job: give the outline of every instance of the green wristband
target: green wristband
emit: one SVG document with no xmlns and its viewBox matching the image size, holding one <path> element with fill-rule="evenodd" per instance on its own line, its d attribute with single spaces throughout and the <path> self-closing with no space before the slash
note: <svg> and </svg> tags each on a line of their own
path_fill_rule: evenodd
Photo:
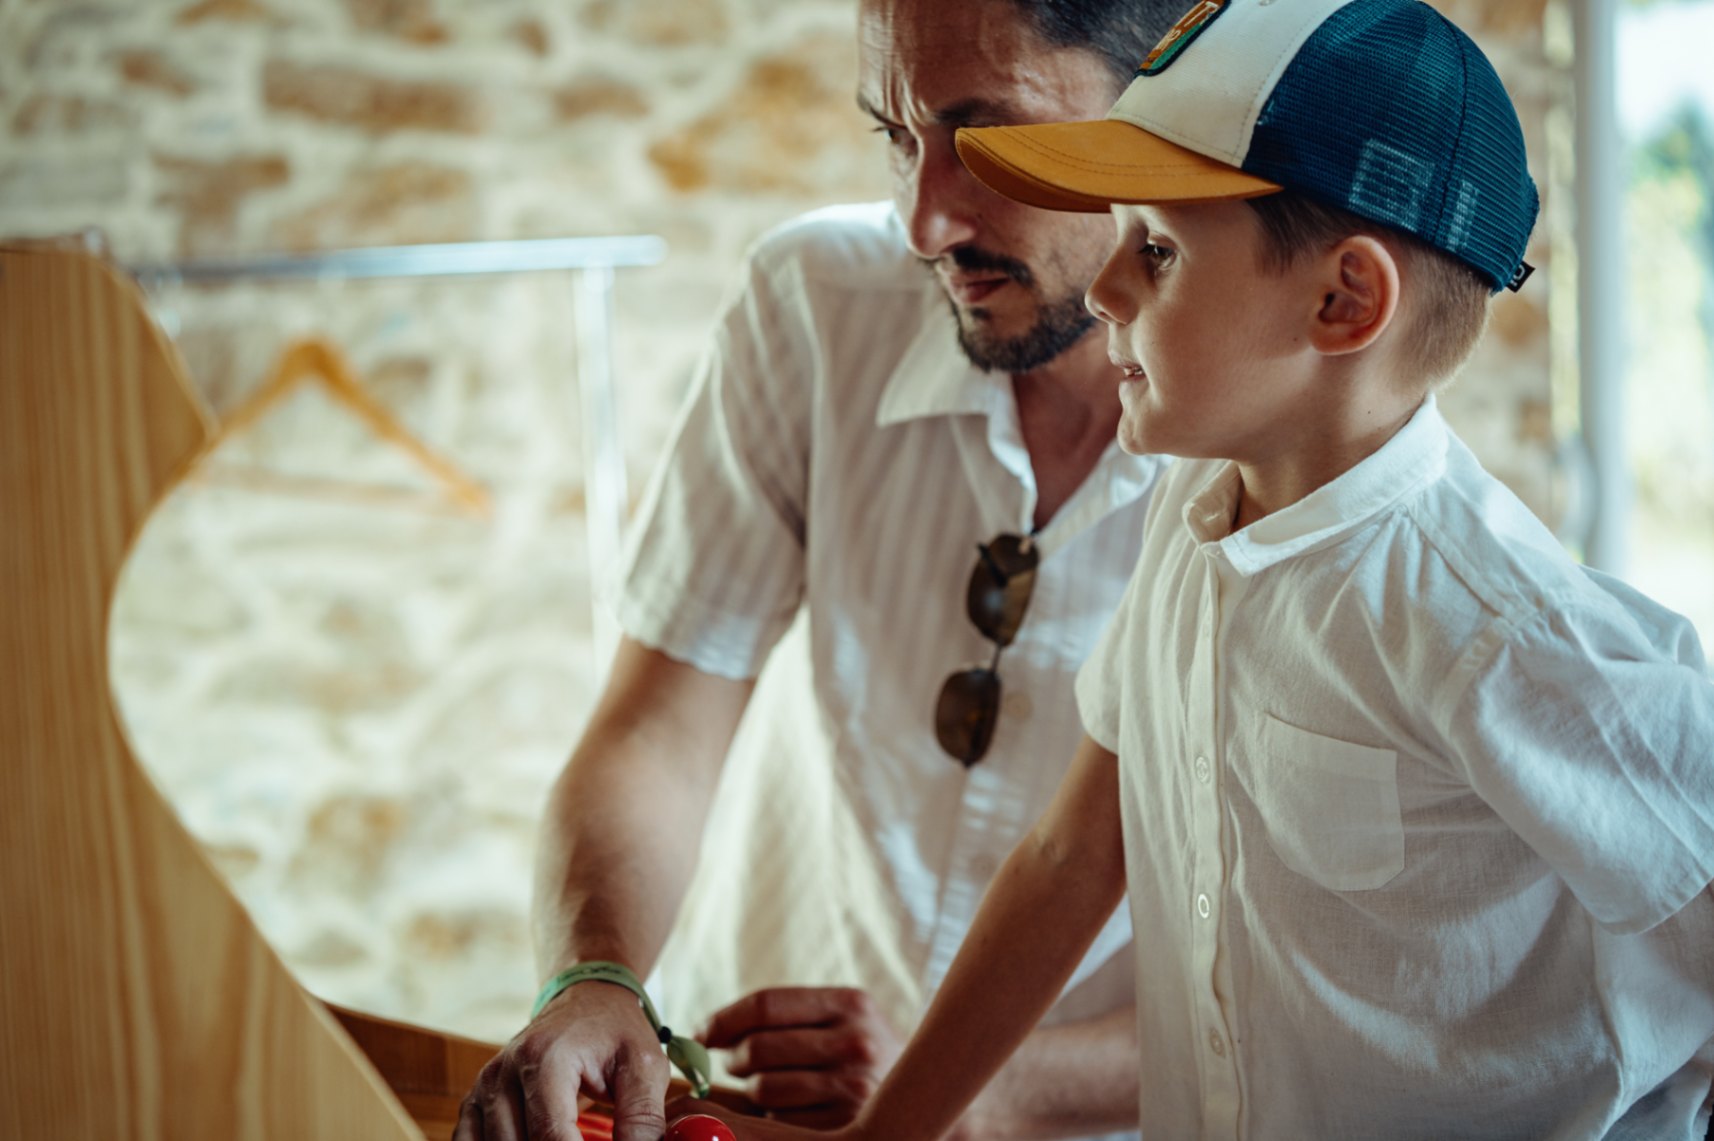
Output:
<svg viewBox="0 0 1714 1141">
<path fill-rule="evenodd" d="M 706 1098 L 710 1090 L 709 1078 L 710 1064 L 706 1049 L 693 1039 L 674 1035 L 661 1021 L 641 983 L 630 969 L 617 962 L 592 961 L 577 964 L 557 974 L 545 984 L 535 1002 L 531 1015 L 532 1021 L 547 1004 L 573 985 L 589 981 L 600 981 L 622 986 L 634 994 L 672 1063 L 681 1071 L 691 1086 L 694 1097 Z"/>
</svg>

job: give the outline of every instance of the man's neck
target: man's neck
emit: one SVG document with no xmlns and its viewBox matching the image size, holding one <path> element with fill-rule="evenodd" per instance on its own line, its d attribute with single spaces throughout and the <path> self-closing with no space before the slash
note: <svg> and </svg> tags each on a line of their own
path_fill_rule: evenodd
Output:
<svg viewBox="0 0 1714 1141">
<path fill-rule="evenodd" d="M 1121 412 L 1118 394 L 1118 376 L 1107 355 L 1104 338 L 1097 329 L 1048 364 L 1029 373 L 1013 375 L 1013 386 L 1022 432 L 1035 476 L 1038 496 L 1034 522 L 1038 528 L 1044 526 L 1073 495 L 1114 440 Z"/>
</svg>

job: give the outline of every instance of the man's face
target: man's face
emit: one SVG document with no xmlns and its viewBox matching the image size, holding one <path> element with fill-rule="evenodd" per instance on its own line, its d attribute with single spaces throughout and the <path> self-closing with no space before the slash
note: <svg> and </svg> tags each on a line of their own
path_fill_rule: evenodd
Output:
<svg viewBox="0 0 1714 1141">
<path fill-rule="evenodd" d="M 1105 65 L 1090 51 L 1047 47 L 1009 0 L 862 0 L 858 101 L 886 138 L 895 184 L 894 197 L 912 249 L 934 271 L 953 308 L 965 353 L 979 367 L 1021 374 L 1043 365 L 1077 342 L 1093 325 L 1082 299 L 1112 244 L 1110 223 L 1104 215 L 1061 214 L 1023 206 L 985 188 L 961 163 L 953 146 L 956 128 L 1102 118 L 1117 95 L 1117 84 Z"/>
</svg>

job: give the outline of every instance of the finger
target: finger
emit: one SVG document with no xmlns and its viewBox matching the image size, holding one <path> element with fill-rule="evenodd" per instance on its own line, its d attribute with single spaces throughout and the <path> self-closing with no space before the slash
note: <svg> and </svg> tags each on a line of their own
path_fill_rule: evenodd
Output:
<svg viewBox="0 0 1714 1141">
<path fill-rule="evenodd" d="M 759 1072 L 847 1065 L 869 1068 L 880 1063 L 879 1049 L 872 1038 L 850 1025 L 839 1025 L 831 1028 L 821 1028 L 755 1031 L 744 1038 L 732 1049 L 728 1069 L 736 1077 L 747 1077 Z"/>
<path fill-rule="evenodd" d="M 784 1110 L 771 1113 L 771 1120 L 802 1129 L 825 1131 L 836 1129 L 849 1124 L 855 1119 L 859 1107 L 851 1106 L 830 1106 L 805 1110 Z"/>
<path fill-rule="evenodd" d="M 862 991 L 851 988 L 812 987 L 782 987 L 762 989 L 747 995 L 713 1014 L 699 1036 L 705 1045 L 727 1048 L 758 1029 L 820 1026 L 859 1016 L 867 1007 L 867 997 Z"/>
<path fill-rule="evenodd" d="M 486 1099 L 481 1102 L 482 1141 L 524 1141 L 528 1135 L 525 1131 L 524 1120 L 525 1107 L 523 1091 L 516 1069 L 508 1067 L 497 1081 L 486 1088 Z"/>
<path fill-rule="evenodd" d="M 614 1141 L 658 1141 L 665 1129 L 664 1101 L 669 1078 L 665 1057 L 655 1049 L 640 1053 L 627 1050 L 614 1060 L 609 1083 L 613 1104 Z"/>
<path fill-rule="evenodd" d="M 579 1113 L 579 1083 L 575 1072 L 563 1078 L 558 1076 L 558 1069 L 549 1063 L 525 1063 L 518 1067 L 521 1102 L 528 1141 L 567 1141 L 580 1136 Z"/>
<path fill-rule="evenodd" d="M 758 1075 L 747 1084 L 752 1102 L 769 1111 L 821 1109 L 837 1105 L 860 1106 L 872 1089 L 870 1083 L 858 1075 L 836 1070 L 788 1070 L 768 1072 Z"/>
<path fill-rule="evenodd" d="M 474 1093 L 465 1099 L 461 1105 L 458 1119 L 451 1141 L 483 1141 L 480 1108 Z"/>
</svg>

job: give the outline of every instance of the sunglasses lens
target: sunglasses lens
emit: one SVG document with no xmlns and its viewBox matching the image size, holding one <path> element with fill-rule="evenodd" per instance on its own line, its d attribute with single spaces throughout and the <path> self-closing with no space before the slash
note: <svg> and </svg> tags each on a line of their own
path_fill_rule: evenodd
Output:
<svg viewBox="0 0 1714 1141">
<path fill-rule="evenodd" d="M 979 761 L 989 748 L 997 722 L 1001 687 L 998 675 L 990 669 L 972 669 L 953 674 L 948 678 L 941 691 L 936 710 L 936 736 L 943 749 L 968 767 Z"/>
<path fill-rule="evenodd" d="M 984 547 L 970 578 L 967 594 L 967 613 L 974 626 L 986 637 L 1003 647 L 1012 643 L 1022 622 L 1031 597 L 1039 556 L 1035 544 L 1018 535 L 1002 535 Z"/>
</svg>

